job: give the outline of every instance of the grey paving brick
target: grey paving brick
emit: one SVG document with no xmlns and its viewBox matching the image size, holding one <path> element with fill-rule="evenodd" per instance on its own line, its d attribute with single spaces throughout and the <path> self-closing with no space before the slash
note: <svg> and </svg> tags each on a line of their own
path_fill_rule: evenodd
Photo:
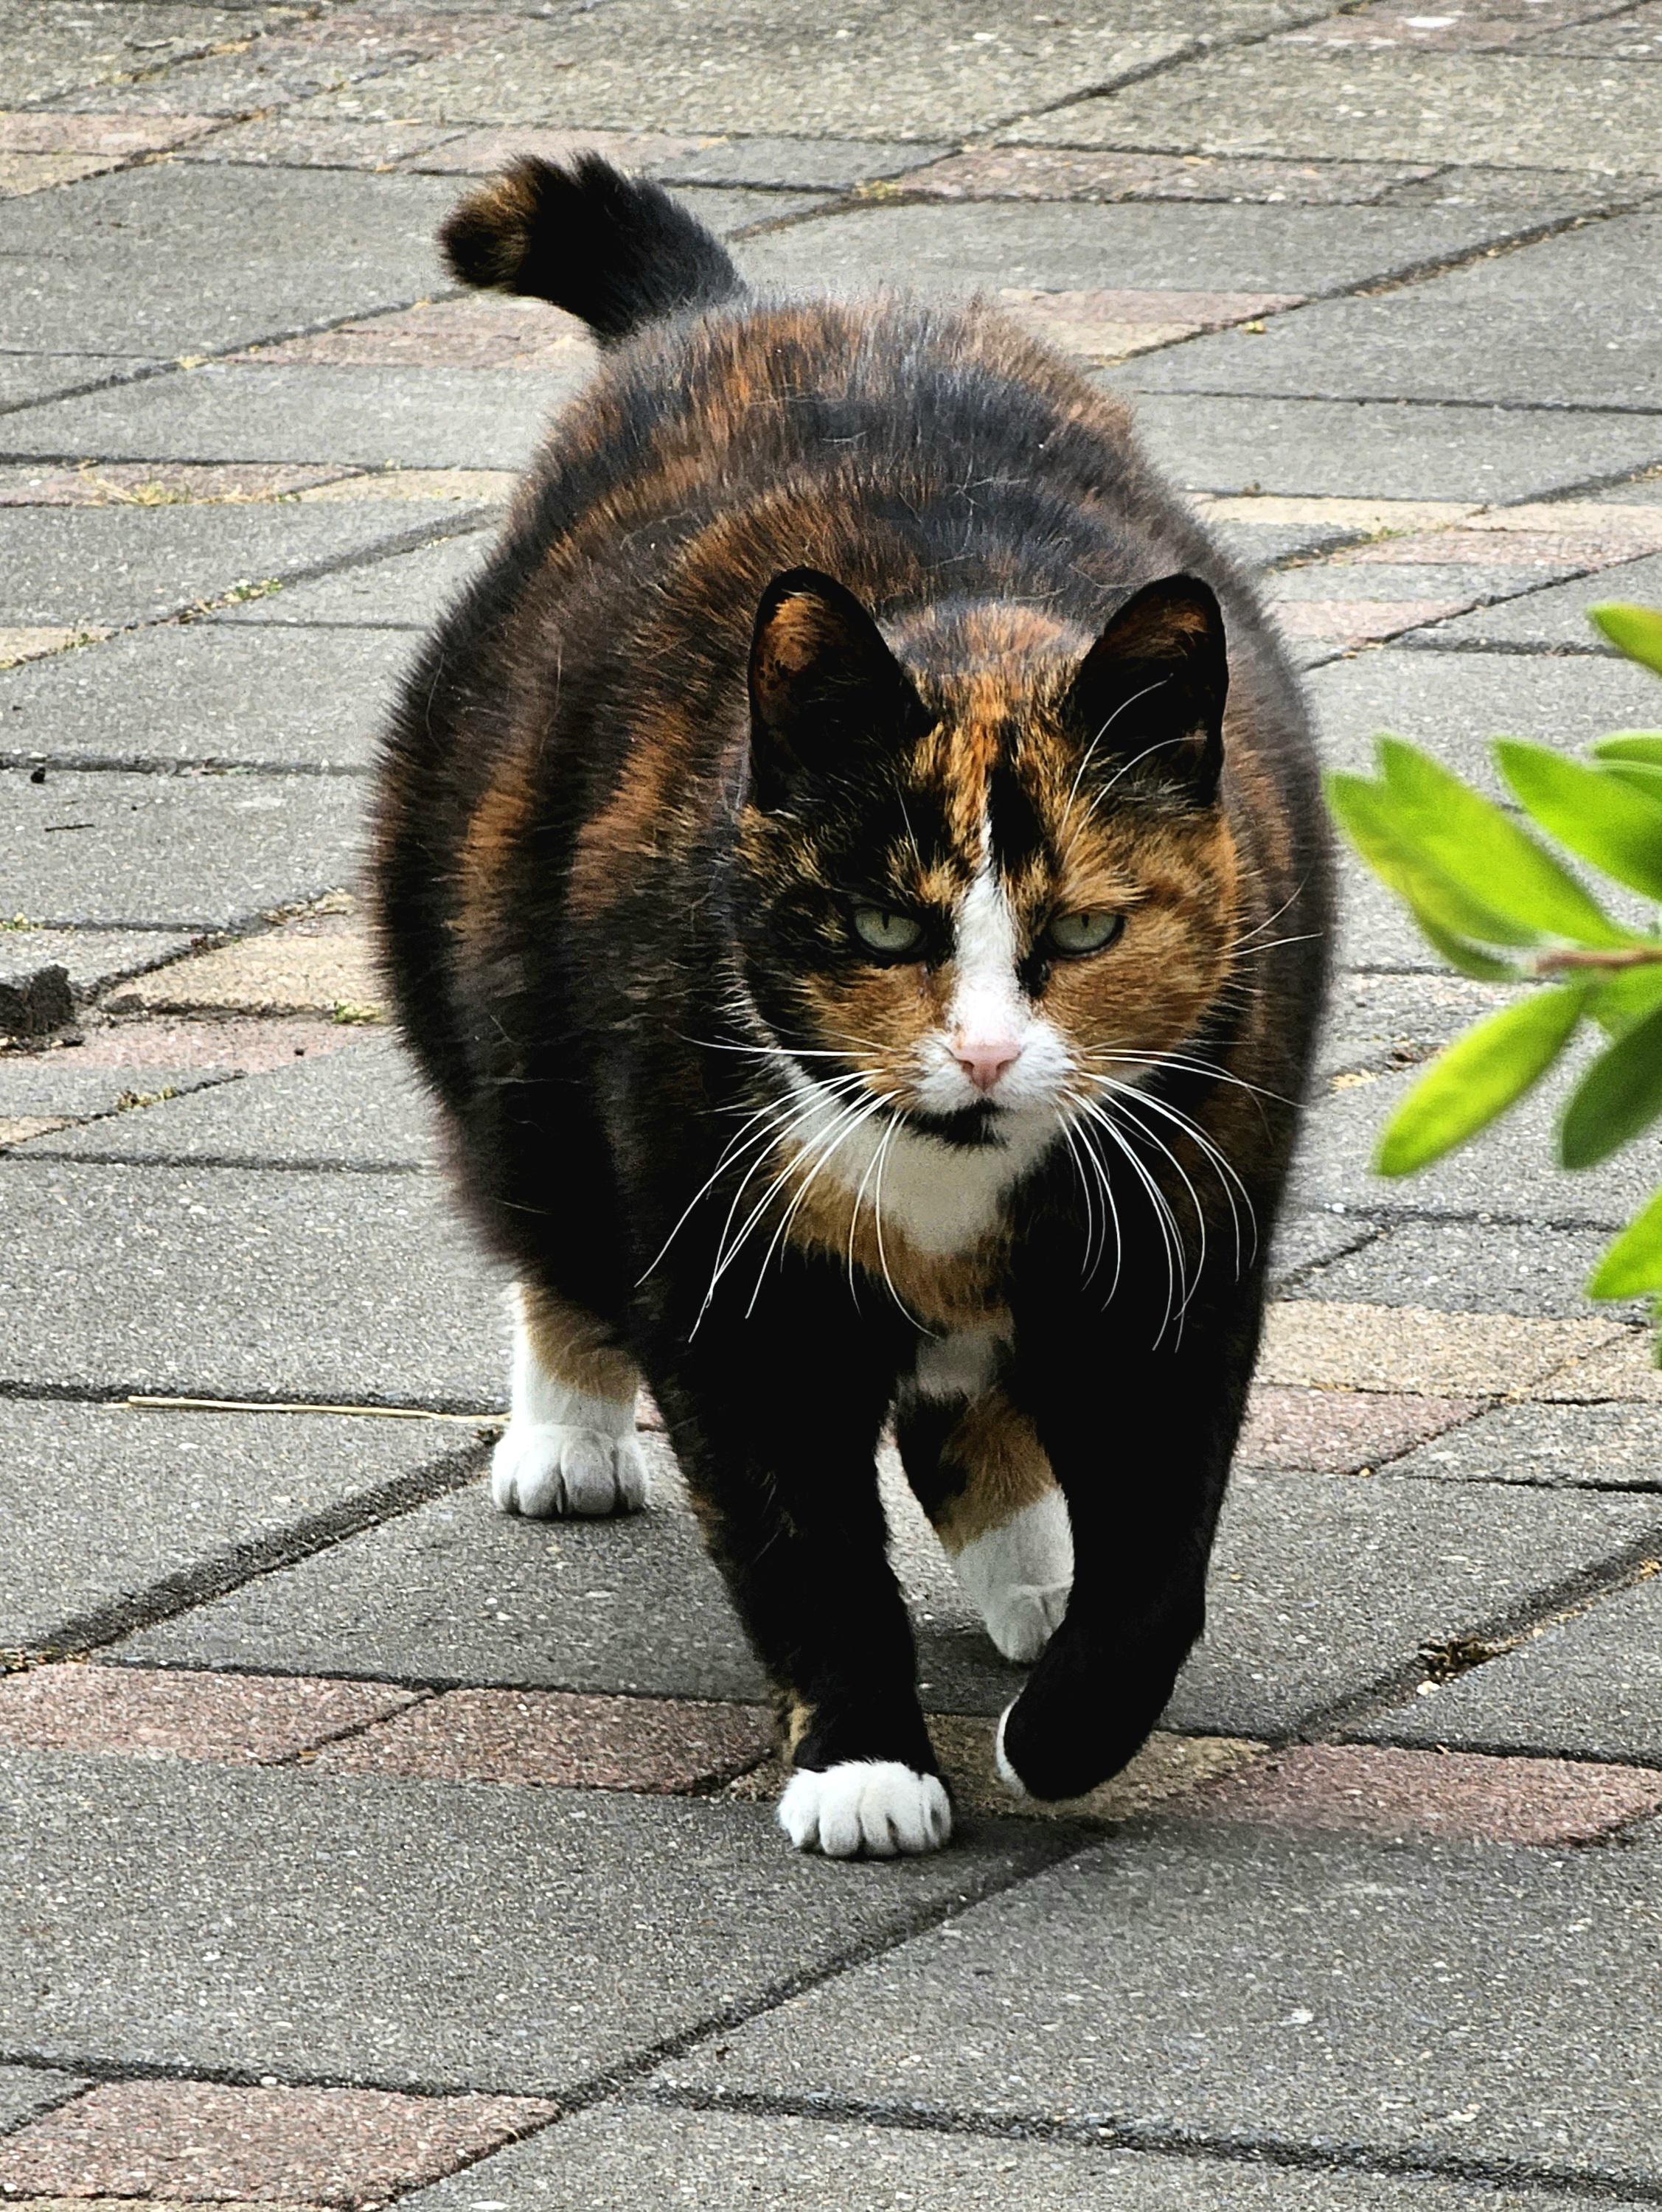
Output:
<svg viewBox="0 0 1662 2212">
<path fill-rule="evenodd" d="M 1179 483 L 1194 489 L 1231 495 L 1249 491 L 1323 496 L 1508 501 L 1543 495 L 1651 465 L 1662 458 L 1662 426 L 1651 417 L 1609 411 L 1568 410 L 1552 416 L 1549 436 L 1531 410 L 1376 401 L 1339 401 L 1152 393 L 1141 398 L 1135 363 L 1097 380 L 1133 398 L 1143 443 Z"/>
<path fill-rule="evenodd" d="M 966 1822 L 957 1850 L 853 1870 L 791 1854 L 765 1808 L 581 1792 L 467 1787 L 42 1754 L 3 1765 L 19 1848 L 7 1871 L 21 1936 L 0 1971 L 0 2032 L 51 2057 L 58 2050 L 310 2079 L 346 2076 L 393 2087 L 483 2087 L 539 2093 L 575 2088 L 723 2014 L 760 2003 L 776 1986 L 895 1936 L 979 1887 L 1015 1879 L 1053 1850 L 1034 1823 Z"/>
<path fill-rule="evenodd" d="M 1471 211 L 1400 213 L 1369 209 L 1236 204 L 995 203 L 861 208 L 749 242 L 736 257 L 752 281 L 863 291 L 880 281 L 959 297 L 976 289 L 1158 288 L 1309 293 L 1413 269 L 1504 234 L 1505 221 Z"/>
<path fill-rule="evenodd" d="M 1292 1207 L 1285 1211 L 1276 1226 L 1270 1261 L 1271 1281 L 1283 1285 L 1311 1267 L 1323 1264 L 1356 1247 L 1375 1233 L 1371 1224 L 1318 1211 Z"/>
<path fill-rule="evenodd" d="M 417 299 L 432 291 L 440 276 L 431 234 L 454 194 L 444 179 L 314 170 L 270 172 L 250 167 L 158 163 L 90 180 L 75 188 L 75 225 L 65 225 L 56 193 L 40 193 L 0 202 L 0 250 L 7 258 L 7 343 L 21 351 L 81 351 L 95 331 L 100 350 L 112 355 L 174 356 L 213 351 Z"/>
<path fill-rule="evenodd" d="M 271 908 L 312 898 L 352 880 L 356 872 L 363 799 L 355 781 L 325 776 L 261 777 L 238 772 L 191 777 L 58 771 L 37 787 L 24 769 L 0 770 L 0 871 L 19 911 L 44 924 L 123 929 L 141 923 L 187 930 L 223 929 L 243 924 Z"/>
<path fill-rule="evenodd" d="M 1481 1223 L 1441 1220 L 1402 1222 L 1359 1250 L 1324 1267 L 1303 1284 L 1302 1295 L 1379 1304 L 1428 1307 L 1444 1311 L 1487 1311 L 1565 1317 L 1642 1318 L 1643 1304 L 1592 1304 L 1582 1287 L 1610 1240 L 1603 1230 L 1553 1230 L 1509 1223 L 1503 1231 Z"/>
<path fill-rule="evenodd" d="M 125 359 L 109 356 L 56 352 L 0 354 L 0 410 L 22 407 L 111 382 L 114 380 L 164 366 L 161 362 L 134 356 Z"/>
<path fill-rule="evenodd" d="M 1496 1751 L 1520 1750 L 1662 1765 L 1662 1575 L 1652 1577 L 1601 1601 L 1586 1611 L 1402 1708 L 1382 1714 L 1358 1735 L 1399 1742 L 1436 1743 Z"/>
<path fill-rule="evenodd" d="M 1412 1177 L 1384 1180 L 1370 1171 L 1378 1138 L 1396 1104 L 1416 1079 L 1417 1071 L 1404 1071 L 1319 1100 L 1307 1118 L 1294 1185 L 1302 1203 L 1340 1206 L 1380 1216 L 1402 1213 L 1614 1228 L 1624 1225 L 1655 1188 L 1655 1162 L 1645 1146 L 1630 1147 L 1598 1168 L 1572 1174 L 1555 1166 L 1554 1120 L 1567 1086 L 1551 1078 L 1516 1105 L 1495 1128 Z"/>
<path fill-rule="evenodd" d="M 409 68 L 312 103 L 314 112 L 589 128 L 862 136 L 953 142 L 1031 106 L 1044 106 L 1143 66 L 1196 49 L 1197 24 L 1179 0 L 1131 9 L 1121 0 L 1096 0 L 1061 19 L 1004 15 L 947 37 L 927 0 L 904 0 L 845 24 L 804 0 L 746 0 L 715 16 L 666 12 L 651 0 L 616 0 L 604 25 L 581 11 L 542 22 L 501 21 L 466 52 Z M 1282 0 L 1227 0 L 1206 10 L 1208 30 L 1251 33 L 1293 19 Z"/>
<path fill-rule="evenodd" d="M 242 38 L 282 19 L 285 11 L 273 7 L 218 7 L 189 4 L 63 4 L 63 0 L 10 0 L 2 18 L 13 100 L 34 102 L 70 94 L 78 87 L 111 83 L 134 71 L 151 70 L 216 44 Z M 119 106 L 120 94 L 104 95 L 109 106 Z"/>
<path fill-rule="evenodd" d="M 96 929 L 33 929 L 0 932 L 0 989 L 40 973 L 44 968 L 60 967 L 64 970 L 73 998 L 78 1002 L 95 998 L 108 986 L 156 966 L 186 951 L 192 941 L 187 935 L 161 931 L 107 931 Z"/>
<path fill-rule="evenodd" d="M 556 407 L 578 388 L 583 376 L 522 368 L 270 367 L 209 365 L 0 416 L 0 452 L 199 461 L 332 461 L 354 464 L 519 469 L 527 463 Z M 298 509 L 319 520 L 341 509 Z"/>
<path fill-rule="evenodd" d="M 1482 2169 L 1490 2161 L 1652 2187 L 1662 2164 L 1654 2093 L 1656 2014 L 1649 2001 L 1662 1929 L 1652 1869 L 1635 1855 L 1289 1838 L 1239 1828 L 1125 1835 L 782 2007 L 663 2070 L 703 2092 L 847 2097 L 882 2107 L 1110 2124 L 1203 2141 L 1321 2143 Z M 930 2025 L 928 2061 L 915 2064 L 922 2021 Z"/>
<path fill-rule="evenodd" d="M 136 1084 L 131 1070 L 80 1065 L 75 1050 L 61 1048 L 44 1053 L 9 1052 L 0 1055 L 0 1120 L 15 1117 L 64 1115 L 76 1118 L 113 1114 L 137 1091 L 176 1090 L 182 1095 L 215 1079 L 203 1070 L 145 1070 L 143 1081 Z"/>
<path fill-rule="evenodd" d="M 1415 638 L 1416 647 L 1431 650 L 1471 646 L 1611 653 L 1615 652 L 1586 619 L 1588 607 L 1613 600 L 1653 605 L 1662 600 L 1662 556 L 1654 555 L 1615 565 L 1592 575 L 1562 583 L 1498 606 L 1482 608 L 1439 624 Z M 1649 716 L 1653 718 L 1655 686 L 1652 684 Z"/>
<path fill-rule="evenodd" d="M 1510 988 L 1476 982 L 1445 970 L 1422 975 L 1341 972 L 1330 982 L 1322 1048 L 1330 1067 L 1416 1064 L 1468 1024 L 1509 1001 Z"/>
<path fill-rule="evenodd" d="M 478 1433 L 466 1425 L 314 1415 L 174 1412 L 63 1401 L 0 1399 L 0 1481 L 8 1540 L 0 1560 L 0 1647 L 66 1647 L 130 1624 L 168 1592 L 178 1603 L 271 1562 L 307 1528 L 350 1527 L 363 1514 L 459 1480 L 478 1458 Z"/>
<path fill-rule="evenodd" d="M 490 539 L 478 532 L 445 539 L 406 553 L 340 571 L 228 610 L 212 619 L 224 628 L 360 626 L 425 630 L 459 588 L 479 569 Z"/>
<path fill-rule="evenodd" d="M 154 620 L 223 595 L 240 586 L 280 579 L 454 526 L 458 518 L 454 504 L 439 501 L 348 502 L 315 504 L 173 505 L 0 509 L 0 624 L 110 627 Z"/>
<path fill-rule="evenodd" d="M 80 2078 L 50 2069 L 8 2065 L 0 2067 L 0 2134 L 7 2133 L 29 2118 L 64 2101 L 90 2084 Z"/>
<path fill-rule="evenodd" d="M 264 1164 L 393 1168 L 431 1165 L 436 1154 L 432 1111 L 407 1061 L 390 1039 L 375 1039 L 213 1088 L 222 1095 L 180 1097 L 86 1127 L 36 1139 L 31 1151 L 83 1159 L 255 1166 Z M 0 1112 L 7 1109 L 6 1061 L 0 1058 Z M 17 1111 L 52 1111 L 50 1108 L 18 1108 Z"/>
<path fill-rule="evenodd" d="M 1331 940 L 1333 963 L 1341 969 L 1361 966 L 1379 969 L 1434 970 L 1442 964 L 1428 945 L 1407 909 L 1346 846 L 1336 854 L 1336 927 Z"/>
<path fill-rule="evenodd" d="M 1418 1447 L 1391 1465 L 1392 1474 L 1434 1480 L 1504 1481 L 1559 1486 L 1582 1485 L 1662 1489 L 1662 1409 L 1640 1404 L 1545 1405 L 1501 1406 Z"/>
<path fill-rule="evenodd" d="M 616 2105 L 587 2112 L 400 2201 L 409 2212 L 472 2212 L 482 2199 L 553 2212 L 631 2212 L 642 2203 L 731 2203 L 735 2185 L 781 2212 L 818 2212 L 832 2203 L 849 2212 L 884 2212 L 926 2204 L 934 2212 L 985 2212 L 989 2205 L 1020 2204 L 1028 2212 L 1591 2212 L 1611 2200 L 1508 2190 L 1503 2200 L 1488 2187 L 1433 2179 L 1328 2171 L 1309 2172 L 1235 2160 L 1035 2142 L 1004 2134 L 985 2138 L 851 2118 L 816 2118 Z"/>
<path fill-rule="evenodd" d="M 444 1407 L 494 1413 L 504 1402 L 507 1327 L 498 1278 L 478 1259 L 436 1177 L 75 1164 L 14 1155 L 0 1164 L 7 1227 L 0 1261 L 8 1321 L 0 1382 L 78 1391 L 149 1390 L 214 1396 Z"/>
<path fill-rule="evenodd" d="M 276 624 L 227 627 L 199 622 L 136 630 L 97 647 L 0 672 L 0 760 L 148 767 L 234 765 L 312 769 L 368 767 L 395 680 L 412 654 L 411 640 L 373 629 L 290 632 Z"/>
<path fill-rule="evenodd" d="M 1326 54 L 1291 38 L 1214 57 L 1119 91 L 1015 124 L 1008 136 L 1026 142 L 1219 154 L 1507 165 L 1526 147 L 1535 165 L 1586 172 L 1594 149 L 1611 171 L 1662 174 L 1662 81 L 1641 68 L 1619 71 L 1605 62 L 1555 57 L 1345 49 Z"/>
<path fill-rule="evenodd" d="M 756 186 L 841 191 L 864 181 L 895 178 L 932 161 L 947 150 L 945 142 L 919 143 L 757 137 L 725 139 L 694 153 L 677 155 L 651 164 L 653 173 L 671 184 Z"/>
<path fill-rule="evenodd" d="M 1386 732 L 1417 743 L 1494 796 L 1505 795 L 1492 765 L 1492 740 L 1503 733 L 1578 751 L 1613 730 L 1649 726 L 1662 705 L 1654 678 L 1630 662 L 1488 653 L 1389 648 L 1317 669 L 1307 679 L 1324 762 L 1327 766 L 1373 774 L 1377 767 L 1373 738 Z M 1615 596 L 1608 579 L 1599 587 L 1600 596 Z M 1382 568 L 1375 574 L 1403 574 Z"/>
<path fill-rule="evenodd" d="M 1440 398 L 1536 405 L 1662 409 L 1662 368 L 1656 360 L 1644 271 L 1662 251 L 1662 216 L 1635 215 L 1580 228 L 1380 296 L 1325 301 L 1271 319 L 1259 336 L 1219 331 L 1147 362 L 1139 371 L 1142 388 L 1336 398 Z M 1504 347 L 1494 343 L 1497 327 L 1506 330 Z"/>
<path fill-rule="evenodd" d="M 1318 554 L 1342 544 L 1359 534 L 1352 529 L 1311 522 L 1271 525 L 1230 520 L 1209 523 L 1210 531 L 1235 557 L 1251 569 L 1261 569 L 1293 556 Z"/>
<path fill-rule="evenodd" d="M 647 1514 L 609 1524 L 531 1524 L 498 1516 L 480 1488 L 437 1504 L 130 1639 L 119 1656 L 144 1662 L 324 1672 L 750 1700 L 766 1693 L 713 1568 L 703 1556 L 667 1446 L 648 1437 L 655 1497 Z M 1264 1474 L 1237 1477 L 1225 1512 L 1207 1640 L 1180 1680 L 1167 1719 L 1178 1728 L 1251 1735 L 1291 1731 L 1311 1713 L 1409 1667 L 1422 1644 L 1447 1641 L 1622 1549 L 1661 1517 L 1653 1502 L 1601 1496 L 1454 1495 L 1423 1483 Z M 891 1462 L 884 1480 L 897 1565 L 918 1633 L 922 1693 L 932 1709 L 996 1715 L 1021 1679 L 997 1657 Z"/>
</svg>

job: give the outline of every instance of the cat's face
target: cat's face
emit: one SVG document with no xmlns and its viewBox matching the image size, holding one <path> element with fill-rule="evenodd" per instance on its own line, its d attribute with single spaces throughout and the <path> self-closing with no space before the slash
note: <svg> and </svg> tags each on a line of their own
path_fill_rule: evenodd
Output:
<svg viewBox="0 0 1662 2212">
<path fill-rule="evenodd" d="M 1227 980 L 1234 941 L 1237 876 L 1233 844 L 1217 800 L 1227 667 L 1218 604 L 1204 583 L 1175 577 L 1135 595 L 1087 651 L 1075 633 L 1024 611 L 981 606 L 919 624 L 893 651 L 856 599 L 829 579 L 799 570 L 775 581 L 760 608 L 752 657 L 751 785 L 740 828 L 738 918 L 747 989 L 801 1091 L 810 1085 L 842 1106 L 874 1106 L 947 1141 L 978 1146 L 1070 1117 L 1181 1050 Z"/>
</svg>

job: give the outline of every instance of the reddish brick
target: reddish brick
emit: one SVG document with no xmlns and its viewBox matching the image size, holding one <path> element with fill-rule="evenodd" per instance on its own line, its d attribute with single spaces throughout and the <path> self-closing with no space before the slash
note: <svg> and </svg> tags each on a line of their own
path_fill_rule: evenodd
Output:
<svg viewBox="0 0 1662 2212">
<path fill-rule="evenodd" d="M 1335 565 L 1411 565 L 1468 562 L 1487 566 L 1562 566 L 1570 562 L 1592 568 L 1631 557 L 1633 546 L 1628 535 L 1592 531 L 1507 531 L 1474 529 L 1417 534 L 1353 548 L 1333 556 Z"/>
<path fill-rule="evenodd" d="M 762 1758 L 773 1741 L 768 1717 L 758 1709 L 736 1705 L 561 1692 L 478 1689 L 451 1692 L 319 1753 L 315 1765 L 337 1771 L 387 1773 L 431 1779 L 590 1787 L 670 1795 L 722 1781 Z"/>
<path fill-rule="evenodd" d="M 557 2106 L 535 2099 L 472 2094 L 435 2099 L 361 2089 L 248 2088 L 204 2082 L 155 2081 L 104 2084 L 0 2142 L 0 2188 L 9 2193 L 70 2197 L 143 2197 L 194 2202 L 240 2198 L 352 2206 L 434 2181 L 505 2143 L 519 2139 L 557 2117 Z"/>
<path fill-rule="evenodd" d="M 315 1057 L 360 1041 L 356 1027 L 314 1019 L 119 1019 L 88 1027 L 76 1050 L 78 1066 L 173 1071 L 211 1069 L 245 1073 L 264 1073 L 292 1063 L 296 1058 Z"/>
<path fill-rule="evenodd" d="M 1323 1744 L 1294 1747 L 1207 1784 L 1165 1808 L 1186 1817 L 1395 1836 L 1423 1836 L 1540 1845 L 1585 1843 L 1610 1832 L 1662 1806 L 1662 1772 L 1622 1765 Z"/>
<path fill-rule="evenodd" d="M 66 1663 L 44 1667 L 0 1678 L 0 1742 L 16 1749 L 165 1755 L 213 1761 L 268 1763 L 310 1747 L 344 1729 L 382 1718 L 410 1703 L 413 1693 L 390 1685 L 306 1677 L 260 1676 Z"/>
<path fill-rule="evenodd" d="M 1451 601 L 1399 600 L 1285 600 L 1275 603 L 1275 616 L 1279 627 L 1289 636 L 1342 643 L 1375 641 L 1468 611 L 1476 601 L 1470 599 Z"/>
<path fill-rule="evenodd" d="M 1485 1401 L 1267 1385 L 1253 1391 L 1236 1463 L 1252 1469 L 1301 1469 L 1332 1474 L 1354 1473 L 1386 1462 L 1481 1412 Z"/>
<path fill-rule="evenodd" d="M 81 155 L 104 157 L 113 161 L 143 153 L 167 150 L 214 128 L 217 118 L 187 115 L 53 112 L 8 111 L 0 113 L 0 151 L 33 155 Z"/>
<path fill-rule="evenodd" d="M 240 365 L 327 365 L 344 367 L 586 368 L 594 360 L 594 344 L 575 319 L 550 309 L 545 303 L 486 297 L 423 303 L 393 313 L 343 325 L 338 328 L 253 349 L 232 357 Z"/>
</svg>

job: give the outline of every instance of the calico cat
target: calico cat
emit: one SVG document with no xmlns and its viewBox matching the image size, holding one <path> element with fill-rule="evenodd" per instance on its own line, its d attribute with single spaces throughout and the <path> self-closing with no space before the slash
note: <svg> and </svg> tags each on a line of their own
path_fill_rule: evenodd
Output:
<svg viewBox="0 0 1662 2212">
<path fill-rule="evenodd" d="M 1264 1268 L 1321 994 L 1327 874 L 1309 739 L 1296 685 L 1244 580 L 1138 454 L 1122 406 L 989 310 L 752 296 L 721 246 L 661 189 L 587 157 L 568 170 L 527 159 L 460 204 L 442 237 L 459 277 L 551 301 L 586 320 L 608 353 L 524 481 L 489 565 L 441 621 L 405 686 L 384 751 L 374 866 L 379 932 L 403 1030 L 444 1110 L 462 1193 L 517 1284 L 512 1411 L 491 1474 L 498 1505 L 532 1516 L 630 1510 L 646 1496 L 634 1425 L 642 1377 L 661 1409 L 708 1545 L 776 1691 L 791 1772 L 779 1815 L 794 1844 L 837 1856 L 927 1851 L 947 1839 L 952 1815 L 917 1699 L 910 1622 L 888 1561 L 874 1454 L 892 1419 L 906 1474 L 1001 1652 L 1033 1669 L 998 1727 L 998 1763 L 1011 1787 L 1053 1798 L 1095 1786 L 1145 1741 L 1202 1625 L 1205 1569 L 1259 1336 Z"/>
</svg>

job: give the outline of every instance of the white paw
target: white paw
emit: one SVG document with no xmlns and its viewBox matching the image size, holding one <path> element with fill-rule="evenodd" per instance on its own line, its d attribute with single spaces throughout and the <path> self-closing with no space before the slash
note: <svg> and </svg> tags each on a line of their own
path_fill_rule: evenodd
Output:
<svg viewBox="0 0 1662 2212">
<path fill-rule="evenodd" d="M 839 1858 L 919 1854 L 939 1850 L 953 1832 L 950 1802 L 941 1780 L 893 1761 L 849 1761 L 823 1771 L 799 1770 L 788 1782 L 778 1805 L 778 1820 L 796 1848 Z"/>
<path fill-rule="evenodd" d="M 571 1425 L 510 1425 L 494 1448 L 490 1482 L 492 1500 L 500 1510 L 529 1517 L 598 1516 L 638 1510 L 648 1496 L 648 1473 L 634 1436 L 618 1437 L 597 1429 Z"/>
<path fill-rule="evenodd" d="M 1031 1795 L 1021 1778 L 1009 1760 L 1005 1747 L 1006 1729 L 1014 1701 L 1001 1715 L 995 1733 L 994 1752 L 995 1769 L 1001 1781 L 1012 1795 L 1019 1800 L 1026 1800 Z"/>
<path fill-rule="evenodd" d="M 989 1635 L 1001 1655 L 1010 1661 L 1029 1664 L 1038 1658 L 1065 1614 L 1071 1585 L 1066 1582 L 1046 1585 L 1015 1585 L 1001 1589 L 988 1599 L 985 1617 Z"/>
</svg>

